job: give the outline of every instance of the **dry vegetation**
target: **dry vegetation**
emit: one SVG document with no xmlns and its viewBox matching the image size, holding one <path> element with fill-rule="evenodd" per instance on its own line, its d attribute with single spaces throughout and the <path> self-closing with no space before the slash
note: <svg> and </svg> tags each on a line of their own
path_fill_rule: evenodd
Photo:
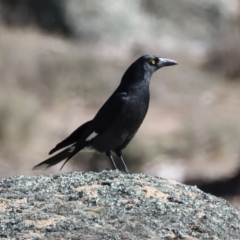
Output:
<svg viewBox="0 0 240 240">
<path fill-rule="evenodd" d="M 239 73 L 240 59 L 238 55 L 239 47 L 235 42 L 239 41 L 238 26 L 233 20 L 238 15 L 230 7 L 216 1 L 202 6 L 196 0 L 190 4 L 178 3 L 174 8 L 169 1 L 149 1 L 149 5 L 145 6 L 144 1 L 132 1 L 127 7 L 123 4 L 112 4 L 110 10 L 106 9 L 107 0 L 95 5 L 85 3 L 77 11 L 78 1 L 70 1 L 66 6 L 77 38 L 67 38 L 42 32 L 35 27 L 21 28 L 2 24 L 0 28 L 0 147 L 0 176 L 5 177 L 18 174 L 37 174 L 30 169 L 33 165 L 47 157 L 47 152 L 60 140 L 85 121 L 93 117 L 97 110 L 116 87 L 124 71 L 135 58 L 144 53 L 153 53 L 178 60 L 179 66 L 172 69 L 165 69 L 155 74 L 152 80 L 151 89 L 152 98 L 149 112 L 139 132 L 125 153 L 133 171 L 141 171 L 181 181 L 188 179 L 206 179 L 211 180 L 234 175 L 239 163 L 240 123 L 240 88 Z M 66 167 L 64 171 L 74 170 L 99 170 L 110 167 L 104 156 L 90 153 L 78 154 Z M 234 39 L 218 41 L 219 37 L 227 35 L 225 30 L 229 25 L 235 32 Z M 58 172 L 58 166 L 46 173 Z M 227 81 L 234 75 L 235 81 Z M 189 16 L 183 19 L 183 15 Z"/>
</svg>

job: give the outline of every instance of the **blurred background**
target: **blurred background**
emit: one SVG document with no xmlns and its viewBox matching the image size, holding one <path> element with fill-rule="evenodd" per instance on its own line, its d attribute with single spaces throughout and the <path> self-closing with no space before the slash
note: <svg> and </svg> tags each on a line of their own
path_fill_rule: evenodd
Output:
<svg viewBox="0 0 240 240">
<path fill-rule="evenodd" d="M 151 100 L 148 114 L 137 135 L 123 153 L 131 172 L 141 172 L 198 186 L 205 191 L 230 200 L 232 204 L 240 207 L 240 0 L 185 0 L 181 1 L 155 0 L 123 0 L 119 1 L 103 0 L 0 0 L 0 177 L 8 177 L 16 175 L 30 175 L 59 173 L 60 165 L 46 171 L 31 171 L 32 167 L 47 158 L 49 150 L 84 122 L 91 119 L 118 85 L 125 70 L 137 58 L 144 54 L 152 54 L 176 60 L 180 65 L 162 69 L 153 75 L 151 85 Z M 111 167 L 107 158 L 102 154 L 80 153 L 67 163 L 62 172 L 71 171 L 100 171 Z"/>
</svg>

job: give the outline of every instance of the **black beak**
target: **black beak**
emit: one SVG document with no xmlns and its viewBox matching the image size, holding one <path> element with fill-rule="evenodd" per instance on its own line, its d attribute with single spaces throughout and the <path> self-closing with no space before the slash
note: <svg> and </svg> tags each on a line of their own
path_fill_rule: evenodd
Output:
<svg viewBox="0 0 240 240">
<path fill-rule="evenodd" d="M 178 63 L 176 61 L 169 59 L 163 58 L 159 58 L 158 67 L 159 68 L 169 66 L 177 65 Z"/>
</svg>

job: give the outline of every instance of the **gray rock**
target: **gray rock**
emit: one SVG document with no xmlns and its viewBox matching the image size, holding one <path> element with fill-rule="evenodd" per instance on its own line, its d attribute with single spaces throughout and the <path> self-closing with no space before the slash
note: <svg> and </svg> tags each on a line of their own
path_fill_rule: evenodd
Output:
<svg viewBox="0 0 240 240">
<path fill-rule="evenodd" d="M 79 239 L 83 240 L 120 239 L 186 239 L 190 240 L 203 239 L 240 239 L 240 212 L 226 201 L 204 193 L 195 187 L 184 185 L 176 182 L 142 174 L 124 174 L 117 171 L 104 171 L 100 173 L 86 172 L 67 173 L 58 175 L 29 177 L 21 176 L 0 180 L 0 238 L 35 239 Z"/>
</svg>

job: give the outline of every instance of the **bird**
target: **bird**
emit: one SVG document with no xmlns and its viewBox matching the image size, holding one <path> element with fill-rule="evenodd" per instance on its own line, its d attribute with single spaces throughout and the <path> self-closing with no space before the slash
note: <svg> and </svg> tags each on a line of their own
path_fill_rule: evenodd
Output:
<svg viewBox="0 0 240 240">
<path fill-rule="evenodd" d="M 113 93 L 103 105 L 93 119 L 83 124 L 74 131 L 65 139 L 56 145 L 49 153 L 50 155 L 62 149 L 62 151 L 33 167 L 33 170 L 47 169 L 65 160 L 60 170 L 61 170 L 68 161 L 77 153 L 86 149 L 103 153 L 108 157 L 114 170 L 119 170 L 112 155 L 113 152 L 121 161 L 125 173 L 130 173 L 124 160 L 122 154 L 123 151 L 134 137 L 142 123 L 148 111 L 150 97 L 149 86 L 152 74 L 162 67 L 177 65 L 178 64 L 175 60 L 154 56 L 156 55 L 143 55 L 131 64 L 123 75 L 119 85 Z"/>
</svg>

